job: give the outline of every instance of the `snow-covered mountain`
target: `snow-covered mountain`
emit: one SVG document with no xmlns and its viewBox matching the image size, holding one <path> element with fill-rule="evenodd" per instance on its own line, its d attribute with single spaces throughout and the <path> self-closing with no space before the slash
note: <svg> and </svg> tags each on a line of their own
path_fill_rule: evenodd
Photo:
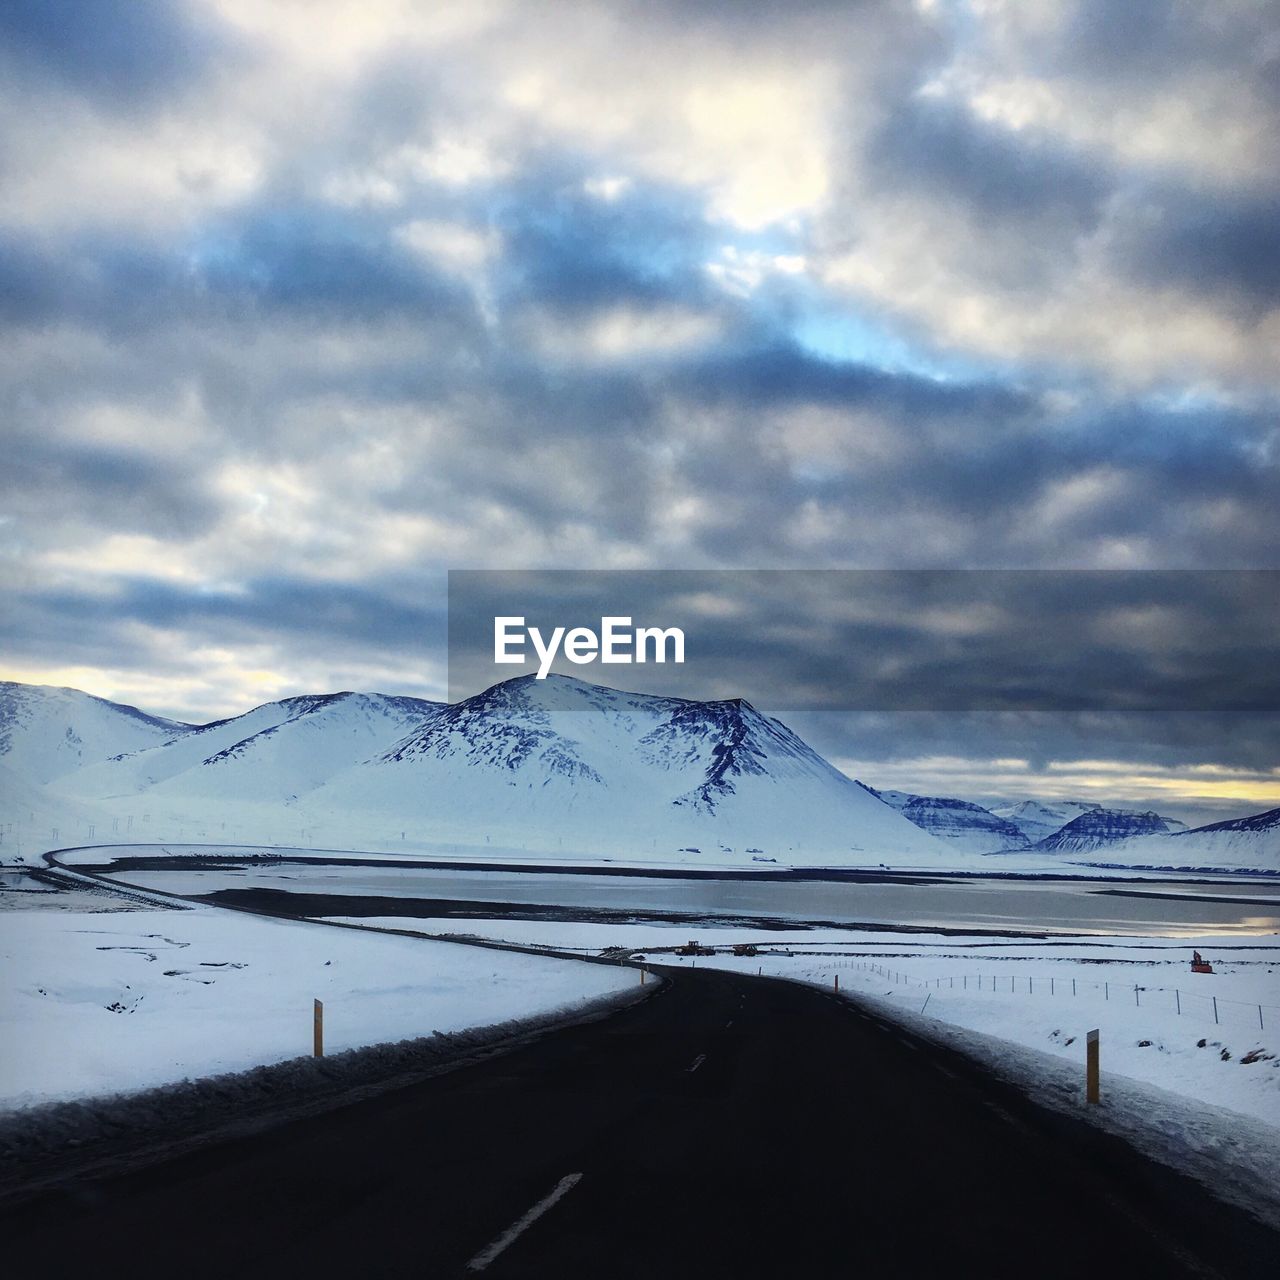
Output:
<svg viewBox="0 0 1280 1280">
<path fill-rule="evenodd" d="M 93 807 L 51 795 L 47 789 L 0 762 L 0 861 L 15 860 L 33 851 L 85 839 L 90 831 L 104 834 L 110 830 L 110 821 Z"/>
<path fill-rule="evenodd" d="M 990 811 L 996 816 L 1009 822 L 1020 830 L 1032 844 L 1054 833 L 1082 814 L 1103 807 L 1099 804 L 1073 801 L 1060 801 L 1048 803 L 1035 800 L 1028 800 L 1017 803 L 992 807 Z"/>
<path fill-rule="evenodd" d="M 896 809 L 916 825 L 954 847 L 977 853 L 1004 852 L 1028 848 L 1031 842 L 1017 825 L 976 804 L 955 798 L 923 796 L 899 791 L 881 790 L 863 784 L 874 795 Z"/>
<path fill-rule="evenodd" d="M 541 682 L 523 676 L 453 705 L 374 694 L 345 693 L 291 698 L 261 706 L 238 717 L 196 727 L 144 719 L 147 730 L 132 750 L 113 740 L 75 772 L 59 772 L 43 791 L 54 801 L 91 808 L 119 828 L 155 841 L 245 840 L 318 846 L 560 854 L 684 861 L 826 865 L 913 861 L 935 866 L 952 851 L 828 764 L 791 731 L 738 699 L 707 703 L 618 692 L 559 676 Z M 12 758 L 44 760 L 52 749 L 33 732 Z"/>
<path fill-rule="evenodd" d="M 311 819 L 320 829 L 355 811 L 375 814 L 423 838 L 450 843 L 668 859 L 681 852 L 685 861 L 761 861 L 813 865 L 940 859 L 946 848 L 826 762 L 791 731 L 742 700 L 703 702 L 626 693 L 555 675 L 544 681 L 522 676 L 445 708 L 392 749 L 332 780 L 306 799 Z"/>
<path fill-rule="evenodd" d="M 1036 848 L 1047 853 L 1090 853 L 1117 842 L 1138 837 L 1170 834 L 1171 829 L 1165 819 L 1155 812 L 1097 808 L 1088 810 L 1037 844 Z"/>
<path fill-rule="evenodd" d="M 56 790 L 88 801 L 148 794 L 159 800 L 196 799 L 223 802 L 263 801 L 288 804 L 355 764 L 378 755 L 439 712 L 443 704 L 407 697 L 345 692 L 335 694 L 298 696 L 264 704 L 242 715 L 193 728 L 162 742 L 89 767 L 54 784 Z"/>
<path fill-rule="evenodd" d="M 111 702 L 74 689 L 29 685 L 5 681 L 0 682 L 0 762 L 25 779 L 40 785 L 122 753 L 138 750 L 186 734 L 193 726 L 147 714 L 131 706 Z"/>
<path fill-rule="evenodd" d="M 1105 864 L 1176 869 L 1262 869 L 1280 872 L 1280 807 L 1254 815 L 1218 822 L 1185 831 L 1128 839 L 1100 851 L 1097 860 Z"/>
<path fill-rule="evenodd" d="M 72 690 L 0 684 L 0 857 L 103 839 L 296 845 L 315 847 L 713 864 L 830 866 L 883 865 L 990 869 L 988 854 L 1004 849 L 1043 869 L 1055 858 L 1128 866 L 1280 868 L 1279 811 L 1181 832 L 1171 819 L 1074 803 L 1012 805 L 1001 814 L 961 800 L 871 790 L 841 774 L 786 727 L 740 700 L 702 702 L 625 693 L 562 677 L 520 677 L 455 704 L 352 692 L 287 698 L 202 727 L 166 720 Z M 1029 823 L 1066 820 L 1032 850 L 1018 840 Z"/>
</svg>

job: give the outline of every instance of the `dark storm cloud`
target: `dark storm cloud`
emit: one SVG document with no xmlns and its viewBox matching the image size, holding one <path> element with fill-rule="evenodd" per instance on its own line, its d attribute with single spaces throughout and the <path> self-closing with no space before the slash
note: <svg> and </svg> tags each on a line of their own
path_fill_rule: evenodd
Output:
<svg viewBox="0 0 1280 1280">
<path fill-rule="evenodd" d="M 43 327 L 55 321 L 85 324 L 105 334 L 118 335 L 172 323 L 176 319 L 192 320 L 201 307 L 194 283 L 170 252 L 127 235 L 86 237 L 77 241 L 56 243 L 28 234 L 0 239 L 0 321 L 18 326 Z"/>
<path fill-rule="evenodd" d="M 689 198 L 657 191 L 603 200 L 583 191 L 581 175 L 571 185 L 563 171 L 552 170 L 533 185 L 519 185 L 505 193 L 494 224 L 504 233 L 511 265 L 504 281 L 504 292 L 511 298 L 525 297 L 569 310 L 624 304 L 686 301 L 707 304 L 714 296 L 701 271 L 713 244 L 711 229 Z"/>
<path fill-rule="evenodd" d="M 201 287 L 226 300 L 271 309 L 304 311 L 315 318 L 335 314 L 357 318 L 378 318 L 396 314 L 446 313 L 471 319 L 474 315 L 466 293 L 433 273 L 386 236 L 386 228 L 327 209 L 265 207 L 243 217 L 207 238 L 196 251 Z"/>
<path fill-rule="evenodd" d="M 1098 160 L 1037 136 L 1019 136 L 975 116 L 957 104 L 933 97 L 911 96 L 897 105 L 870 145 L 869 156 L 876 179 L 894 190 L 923 190 L 943 199 L 960 200 L 977 216 L 1005 221 L 1057 224 L 1063 236 L 1085 234 L 1099 222 L 1101 204 L 1114 183 L 1114 177 Z"/>
<path fill-rule="evenodd" d="M 83 531 L 144 532 L 160 537 L 186 538 L 212 529 L 221 511 L 221 504 L 210 492 L 196 460 L 158 456 L 142 448 L 91 442 L 72 444 L 52 439 L 40 431 L 12 421 L 8 429 L 9 453 L 0 472 L 0 511 L 40 525 L 49 522 Z"/>
<path fill-rule="evenodd" d="M 124 234 L 87 236 L 54 244 L 33 235 L 0 237 L 0 322 L 39 327 L 54 320 L 79 322 L 111 336 L 182 325 L 215 325 L 228 320 L 252 323 L 258 313 L 295 313 L 315 322 L 334 316 L 358 321 L 402 315 L 442 319 L 466 327 L 476 326 L 475 306 L 466 291 L 430 269 L 385 234 L 385 229 L 326 210 L 267 207 L 250 209 L 202 233 L 195 245 L 158 243 Z"/>
<path fill-rule="evenodd" d="M 936 571 L 729 571 L 450 573 L 450 685 L 456 698 L 525 669 L 494 663 L 494 618 L 521 615 L 548 637 L 556 626 L 598 628 L 602 616 L 627 615 L 643 626 L 679 627 L 685 633 L 685 663 L 679 666 L 576 667 L 562 657 L 555 670 L 608 680 L 619 675 L 689 697 L 724 696 L 726 689 L 775 707 L 951 711 L 1259 711 L 1280 709 L 1280 669 L 1275 644 L 1280 631 L 1280 572 Z M 525 656 L 538 669 L 529 644 Z"/>
<path fill-rule="evenodd" d="M 6 0 L 0 7 L 0 56 L 12 73 L 33 81 L 47 78 L 112 110 L 132 111 L 165 96 L 190 90 L 194 79 L 234 48 L 226 32 L 219 29 L 208 12 L 177 0 Z"/>
<path fill-rule="evenodd" d="M 924 421 L 978 419 L 996 423 L 1027 412 L 1034 403 L 1026 391 L 998 382 L 944 383 L 929 378 L 887 371 L 869 363 L 839 363 L 813 357 L 782 336 L 774 334 L 769 342 L 744 348 L 716 351 L 673 372 L 671 384 L 700 402 L 728 404 L 744 412 L 761 405 L 814 404 L 873 407 Z"/>
<path fill-rule="evenodd" d="M 1246 313 L 1258 318 L 1280 304 L 1280 183 L 1268 193 L 1231 198 L 1186 192 L 1163 193 L 1141 202 L 1137 215 L 1121 232 L 1115 251 L 1119 263 L 1147 283 L 1173 283 L 1192 292 L 1219 295 L 1235 300 Z"/>
<path fill-rule="evenodd" d="M 1209 759 L 1229 770 L 1272 771 L 1280 751 L 1280 722 L 1272 712 L 1163 712 L 1159 713 L 1089 712 L 935 712 L 855 713 L 800 711 L 787 713 L 785 720 L 827 757 L 889 764 L 945 757 L 971 761 L 976 771 L 1001 758 L 1023 760 L 1033 776 L 1042 774 L 1053 762 L 1102 761 L 1175 770 Z M 1197 780 L 1187 772 L 1182 779 L 1187 793 L 1195 791 Z M 1249 805 L 1235 802 L 1235 812 L 1248 812 Z M 876 783 L 874 772 L 863 780 Z"/>
<path fill-rule="evenodd" d="M 975 115 L 958 103 L 931 96 L 910 96 L 894 107 L 869 147 L 870 177 L 888 193 L 918 192 L 944 208 L 948 203 L 988 227 L 1012 236 L 982 260 L 984 280 L 1021 291 L 1047 286 L 1079 257 L 1092 235 L 1105 231 L 1106 260 L 1117 273 L 1146 286 L 1175 285 L 1187 295 L 1226 300 L 1255 320 L 1280 304 L 1280 185 L 1274 172 L 1258 172 L 1247 191 L 1209 191 L 1193 183 L 1137 172 L 1033 129 L 1016 132 Z"/>
<path fill-rule="evenodd" d="M 1267 410 L 1167 409 L 1137 402 L 1094 401 L 1064 415 L 1046 409 L 1037 395 L 999 383 L 948 384 L 869 368 L 830 365 L 786 346 L 719 354 L 683 367 L 671 378 L 686 405 L 719 408 L 730 425 L 682 459 L 692 484 L 719 492 L 734 515 L 707 546 L 720 554 L 777 551 L 771 532 L 809 498 L 819 498 L 837 511 L 872 512 L 898 529 L 909 526 L 902 504 L 919 496 L 917 535 L 951 527 L 953 552 L 960 561 L 1054 560 L 1054 540 L 1079 548 L 1098 538 L 1154 534 L 1168 546 L 1200 542 L 1205 563 L 1266 563 L 1280 554 L 1280 530 L 1262 514 L 1280 500 L 1280 468 L 1274 460 L 1276 416 Z M 772 432 L 754 425 L 763 410 L 802 410 L 817 406 L 850 423 L 850 438 L 808 474 L 780 459 Z M 1063 487 L 1095 474 L 1104 477 L 1109 490 L 1095 502 L 1079 503 L 1041 530 L 1051 513 L 1040 509 Z M 1240 509 L 1240 520 L 1217 530 L 1199 527 L 1198 504 L 1214 507 L 1221 522 L 1225 503 Z M 865 457 L 856 451 L 861 414 L 882 426 L 885 439 Z M 871 554 L 911 564 L 914 544 L 886 538 Z"/>
<path fill-rule="evenodd" d="M 1069 72 L 1102 82 L 1163 81 L 1167 83 L 1198 69 L 1228 70 L 1237 81 L 1255 80 L 1274 89 L 1280 57 L 1269 37 L 1275 33 L 1274 11 L 1268 0 L 1226 0 L 1208 7 L 1194 0 L 1128 0 L 1122 5 L 1106 0 L 1073 0 L 1065 6 L 1065 21 L 1054 32 L 1051 47 L 1032 47 L 1049 69 Z"/>
<path fill-rule="evenodd" d="M 120 644 L 135 622 L 168 633 L 200 634 L 208 644 L 232 644 L 269 637 L 306 649 L 332 643 L 411 655 L 442 648 L 445 637 L 445 612 L 438 600 L 422 598 L 421 583 L 404 584 L 384 583 L 381 589 L 296 578 L 264 576 L 231 590 L 198 589 L 142 578 L 118 580 L 115 590 L 106 595 L 53 591 L 15 591 L 12 595 L 4 630 L 16 641 L 34 625 L 51 632 L 82 635 L 86 628 L 103 629 L 108 640 Z M 96 651 L 100 642 L 82 645 L 82 655 Z"/>
<path fill-rule="evenodd" d="M 611 538 L 649 539 L 661 514 L 653 510 L 652 465 L 643 454 L 647 440 L 662 438 L 663 430 L 653 397 L 643 380 L 609 371 L 588 375 L 557 377 L 534 368 L 499 367 L 473 387 L 454 387 L 456 422 L 443 446 L 409 457 L 394 490 L 387 495 L 388 507 L 398 510 L 427 510 L 437 500 L 456 510 L 461 520 L 478 495 L 550 534 L 565 524 L 587 524 Z"/>
</svg>

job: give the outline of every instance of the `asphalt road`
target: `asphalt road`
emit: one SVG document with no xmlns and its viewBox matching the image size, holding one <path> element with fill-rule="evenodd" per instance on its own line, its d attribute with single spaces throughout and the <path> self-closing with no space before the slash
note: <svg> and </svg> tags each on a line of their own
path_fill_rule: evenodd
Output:
<svg viewBox="0 0 1280 1280">
<path fill-rule="evenodd" d="M 1274 1275 L 1280 1240 L 1184 1180 L 1074 1119 L 1051 1115 L 948 1051 L 935 1049 L 818 990 L 705 970 L 676 972 L 655 997 L 599 1023 L 553 1032 L 522 1048 L 413 1086 L 117 1177 L 44 1195 L 0 1217 L 0 1264 L 11 1277 L 454 1277 L 756 1277 L 1095 1276 Z"/>
</svg>

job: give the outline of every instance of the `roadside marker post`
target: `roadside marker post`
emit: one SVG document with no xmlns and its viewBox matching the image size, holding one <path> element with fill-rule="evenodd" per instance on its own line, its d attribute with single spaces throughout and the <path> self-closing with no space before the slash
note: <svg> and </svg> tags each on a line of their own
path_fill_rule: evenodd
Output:
<svg viewBox="0 0 1280 1280">
<path fill-rule="evenodd" d="M 1086 1093 L 1087 1103 L 1096 1104 L 1100 1101 L 1099 1072 L 1099 1029 L 1092 1029 L 1087 1034 Z"/>
<path fill-rule="evenodd" d="M 835 973 L 833 980 L 833 988 L 835 993 L 838 994 L 839 992 L 839 974 Z"/>
<path fill-rule="evenodd" d="M 313 1000 L 313 1056 L 319 1058 L 324 1056 L 323 1037 L 323 1003 L 318 999 Z"/>
</svg>

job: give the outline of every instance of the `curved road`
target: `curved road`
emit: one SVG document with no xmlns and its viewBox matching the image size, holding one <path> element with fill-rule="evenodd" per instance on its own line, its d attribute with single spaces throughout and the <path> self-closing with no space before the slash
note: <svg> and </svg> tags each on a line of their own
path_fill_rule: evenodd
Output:
<svg viewBox="0 0 1280 1280">
<path fill-rule="evenodd" d="M 1186 1181 L 1078 1121 L 1046 1113 L 958 1056 L 915 1040 L 842 999 L 780 981 L 696 970 L 674 971 L 655 997 L 598 1023 L 551 1032 L 518 1049 L 415 1085 L 110 1179 L 42 1196 L 0 1216 L 0 1251 L 7 1276 L 170 1277 L 637 1277 L 1034 1276 L 1270 1276 L 1280 1240 Z"/>
</svg>

